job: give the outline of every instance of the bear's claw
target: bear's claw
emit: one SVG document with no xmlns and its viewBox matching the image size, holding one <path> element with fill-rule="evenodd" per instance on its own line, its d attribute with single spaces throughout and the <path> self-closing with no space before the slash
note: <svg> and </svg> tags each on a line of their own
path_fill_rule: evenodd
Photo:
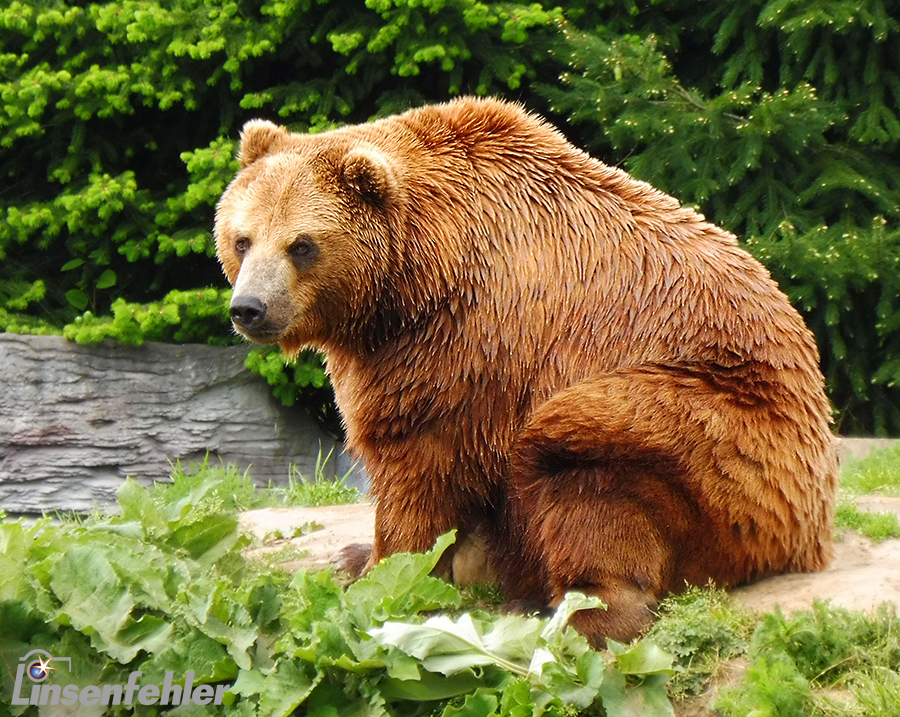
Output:
<svg viewBox="0 0 900 717">
<path fill-rule="evenodd" d="M 334 565 L 336 570 L 346 573 L 354 580 L 360 578 L 364 573 L 371 556 L 373 545 L 364 543 L 353 543 L 347 545 L 338 552 L 331 560 L 331 564 Z"/>
</svg>

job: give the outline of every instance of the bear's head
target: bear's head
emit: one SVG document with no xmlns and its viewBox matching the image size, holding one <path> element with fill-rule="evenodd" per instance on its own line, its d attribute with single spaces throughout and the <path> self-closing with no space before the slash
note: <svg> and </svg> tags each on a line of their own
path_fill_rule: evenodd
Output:
<svg viewBox="0 0 900 717">
<path fill-rule="evenodd" d="M 398 173 L 387 154 L 351 128 L 315 135 L 296 135 L 268 121 L 250 121 L 242 131 L 239 155 L 240 170 L 220 200 L 216 214 L 215 234 L 218 258 L 234 290 L 229 310 L 236 330 L 253 342 L 278 344 L 290 355 L 307 345 L 323 346 L 359 322 L 370 321 L 374 308 L 385 299 L 378 293 L 390 283 L 386 278 L 397 261 L 394 228 L 402 211 Z"/>
</svg>

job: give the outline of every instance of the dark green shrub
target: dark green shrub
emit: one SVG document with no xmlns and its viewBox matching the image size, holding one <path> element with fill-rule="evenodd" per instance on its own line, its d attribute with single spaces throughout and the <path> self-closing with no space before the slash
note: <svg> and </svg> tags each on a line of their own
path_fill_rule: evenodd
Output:
<svg viewBox="0 0 900 717">
<path fill-rule="evenodd" d="M 628 4 L 620 11 L 611 3 L 586 8 L 557 54 L 568 67 L 561 84 L 541 87 L 555 112 L 569 118 L 578 130 L 578 142 L 686 202 L 696 204 L 715 222 L 742 236 L 750 250 L 767 265 L 816 334 L 830 393 L 837 409 L 842 433 L 900 433 L 900 89 L 900 56 L 893 49 L 900 40 L 897 4 L 875 0 L 852 4 L 835 0 L 692 3 L 668 1 Z"/>
<path fill-rule="evenodd" d="M 397 1 L 225 0 L 119 0 L 93 3 L 74 0 L 44 0 L 40 2 L 13 2 L 0 10 L 0 174 L 3 178 L 0 209 L 0 331 L 59 332 L 80 343 L 111 339 L 138 344 L 146 340 L 221 343 L 235 342 L 225 310 L 230 294 L 215 260 L 211 231 L 214 205 L 235 170 L 234 151 L 239 127 L 250 117 L 265 116 L 302 130 L 320 130 L 342 121 L 358 121 L 461 92 L 499 93 L 512 91 L 534 74 L 533 57 L 547 54 L 540 43 L 527 43 L 530 29 L 547 26 L 559 15 L 534 5 L 484 4 L 470 0 Z M 264 375 L 284 402 L 304 401 L 334 429 L 338 425 L 320 359 L 309 354 L 291 368 L 265 351 L 252 355 L 247 364 Z"/>
<path fill-rule="evenodd" d="M 212 207 L 236 168 L 233 157 L 238 128 L 250 117 L 265 116 L 300 130 L 320 130 L 341 122 L 355 122 L 462 93 L 500 94 L 550 114 L 578 145 L 700 208 L 715 222 L 737 233 L 772 272 L 816 333 L 828 386 L 844 433 L 900 434 L 900 57 L 895 51 L 900 30 L 895 3 L 879 0 L 845 4 L 842 0 L 690 2 L 675 0 L 569 1 L 562 8 L 465 0 L 110 0 L 11 2 L 0 11 L 0 177 L 0 331 L 61 332 L 76 340 L 233 342 L 225 311 L 228 293 L 212 254 Z M 286 397 L 308 401 L 275 376 L 274 362 L 258 359 Z M 300 375 L 314 375 L 318 364 L 301 362 Z"/>
</svg>

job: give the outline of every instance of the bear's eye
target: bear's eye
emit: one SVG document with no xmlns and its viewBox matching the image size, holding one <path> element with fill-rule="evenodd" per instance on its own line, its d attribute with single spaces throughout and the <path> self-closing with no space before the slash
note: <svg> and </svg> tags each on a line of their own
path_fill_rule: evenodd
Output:
<svg viewBox="0 0 900 717">
<path fill-rule="evenodd" d="M 234 248 L 235 252 L 240 256 L 244 255 L 249 249 L 251 243 L 249 239 L 245 237 L 239 237 L 235 243 Z"/>
<path fill-rule="evenodd" d="M 313 238 L 307 234 L 302 234 L 291 244 L 288 250 L 292 260 L 298 269 L 304 269 L 310 267 L 317 259 L 319 252 L 319 247 Z"/>
<path fill-rule="evenodd" d="M 312 250 L 312 246 L 311 242 L 305 239 L 298 239 L 291 247 L 291 253 L 296 256 L 301 257 L 309 255 Z"/>
</svg>

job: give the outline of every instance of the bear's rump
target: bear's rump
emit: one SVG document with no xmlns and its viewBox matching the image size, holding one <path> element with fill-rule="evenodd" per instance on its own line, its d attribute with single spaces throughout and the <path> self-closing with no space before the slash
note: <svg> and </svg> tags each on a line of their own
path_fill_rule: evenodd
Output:
<svg viewBox="0 0 900 717">
<path fill-rule="evenodd" d="M 586 570 L 619 570 L 629 574 L 648 569 L 655 592 L 682 588 L 684 582 L 734 584 L 786 569 L 811 570 L 824 566 L 828 549 L 819 539 L 831 521 L 826 502 L 814 498 L 827 493 L 834 466 L 815 471 L 829 450 L 819 425 L 783 424 L 785 395 L 774 408 L 762 397 L 734 396 L 712 380 L 677 369 L 655 366 L 619 370 L 581 382 L 561 392 L 537 408 L 516 441 L 510 457 L 512 498 L 527 517 L 526 550 L 546 555 L 556 545 L 570 546 L 565 562 L 581 559 Z M 649 535 L 661 548 L 646 544 Z"/>
</svg>

